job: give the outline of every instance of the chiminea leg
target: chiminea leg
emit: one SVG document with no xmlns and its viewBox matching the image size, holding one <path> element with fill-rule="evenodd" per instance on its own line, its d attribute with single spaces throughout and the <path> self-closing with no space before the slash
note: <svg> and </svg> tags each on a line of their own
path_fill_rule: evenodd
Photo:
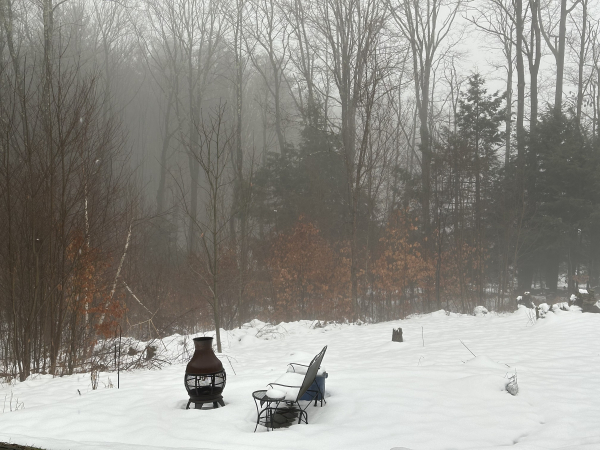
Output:
<svg viewBox="0 0 600 450">
<path fill-rule="evenodd" d="M 189 400 L 186 406 L 186 410 L 190 409 L 189 408 L 189 406 L 191 402 L 191 400 Z"/>
<path fill-rule="evenodd" d="M 223 407 L 225 406 L 224 401 L 222 398 L 218 400 L 217 399 L 218 404 L 222 406 Z"/>
</svg>

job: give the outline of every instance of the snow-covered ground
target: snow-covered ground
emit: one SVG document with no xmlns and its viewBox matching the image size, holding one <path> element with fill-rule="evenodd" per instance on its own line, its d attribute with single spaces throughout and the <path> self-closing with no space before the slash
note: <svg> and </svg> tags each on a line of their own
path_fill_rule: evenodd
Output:
<svg viewBox="0 0 600 450">
<path fill-rule="evenodd" d="M 469 316 L 438 312 L 405 320 L 371 325 L 329 325 L 324 328 L 311 328 L 312 322 L 283 323 L 274 333 L 256 336 L 262 324 L 255 320 L 252 326 L 227 332 L 223 340 L 233 368 L 224 360 L 228 376 L 224 397 L 227 407 L 212 410 L 184 410 L 187 398 L 183 382 L 185 363 L 176 363 L 159 370 L 143 370 L 121 373 L 121 389 L 116 389 L 116 373 L 102 373 L 98 390 L 91 390 L 90 374 L 58 378 L 43 375 L 17 384 L 0 386 L 0 404 L 6 396 L 4 414 L 0 414 L 0 441 L 41 446 L 53 450 L 198 449 L 415 449 L 488 449 L 512 446 L 521 449 L 600 449 L 600 315 L 556 310 L 534 324 L 522 308 L 514 314 Z M 326 382 L 327 406 L 321 407 L 308 406 L 309 423 L 270 432 L 261 427 L 254 433 L 256 412 L 251 392 L 263 388 L 285 371 L 287 362 L 298 362 L 318 351 L 328 344 L 323 366 L 330 375 Z M 504 390 L 507 377 L 517 372 L 519 393 L 514 397 Z M 165 339 L 169 353 L 181 352 L 181 335 Z M 391 342 L 392 328 L 403 327 L 405 343 Z M 17 399 L 25 407 L 9 413 L 11 393 L 13 410 Z"/>
</svg>

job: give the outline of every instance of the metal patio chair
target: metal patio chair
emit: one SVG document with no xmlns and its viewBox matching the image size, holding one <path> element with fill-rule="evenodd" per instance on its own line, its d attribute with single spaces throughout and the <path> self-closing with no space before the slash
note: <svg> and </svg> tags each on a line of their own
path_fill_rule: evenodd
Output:
<svg viewBox="0 0 600 450">
<path fill-rule="evenodd" d="M 274 382 L 267 385 L 273 390 L 285 393 L 284 400 L 287 406 L 298 410 L 298 424 L 303 422 L 308 424 L 308 415 L 306 411 L 309 404 L 314 400 L 316 406 L 317 397 L 324 398 L 324 392 L 321 392 L 318 384 L 314 382 L 327 349 L 326 345 L 312 360 L 308 366 L 293 363 L 292 366 L 302 366 L 307 368 L 305 374 L 297 372 L 286 372 Z M 306 392 L 311 397 L 304 409 L 299 402 Z M 316 389 L 311 387 L 314 383 Z M 269 390 L 266 391 L 268 396 Z"/>
</svg>

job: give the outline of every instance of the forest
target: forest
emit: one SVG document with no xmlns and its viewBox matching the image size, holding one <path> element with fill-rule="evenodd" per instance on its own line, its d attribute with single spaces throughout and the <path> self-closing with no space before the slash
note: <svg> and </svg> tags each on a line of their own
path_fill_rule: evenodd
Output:
<svg viewBox="0 0 600 450">
<path fill-rule="evenodd" d="M 217 349 L 221 351 L 220 329 L 233 329 L 255 318 L 274 323 L 304 319 L 344 322 L 379 322 L 437 310 L 470 313 L 477 304 L 498 311 L 515 310 L 514 297 L 532 289 L 558 299 L 600 283 L 600 4 L 587 0 L 0 0 L 0 375 L 26 379 L 31 373 L 73 374 L 86 364 L 96 343 L 120 333 L 142 339 L 217 330 Z"/>
</svg>

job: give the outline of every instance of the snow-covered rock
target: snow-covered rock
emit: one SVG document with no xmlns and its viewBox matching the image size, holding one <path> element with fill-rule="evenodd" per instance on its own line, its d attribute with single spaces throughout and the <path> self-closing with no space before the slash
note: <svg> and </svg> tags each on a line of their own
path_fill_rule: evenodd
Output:
<svg viewBox="0 0 600 450">
<path fill-rule="evenodd" d="M 550 307 L 547 303 L 543 303 L 539 305 L 538 305 L 537 309 L 539 318 L 545 318 L 547 313 L 549 312 L 551 308 Z"/>
<path fill-rule="evenodd" d="M 476 316 L 484 316 L 488 314 L 488 310 L 483 306 L 476 306 L 473 311 L 473 315 Z"/>
</svg>

